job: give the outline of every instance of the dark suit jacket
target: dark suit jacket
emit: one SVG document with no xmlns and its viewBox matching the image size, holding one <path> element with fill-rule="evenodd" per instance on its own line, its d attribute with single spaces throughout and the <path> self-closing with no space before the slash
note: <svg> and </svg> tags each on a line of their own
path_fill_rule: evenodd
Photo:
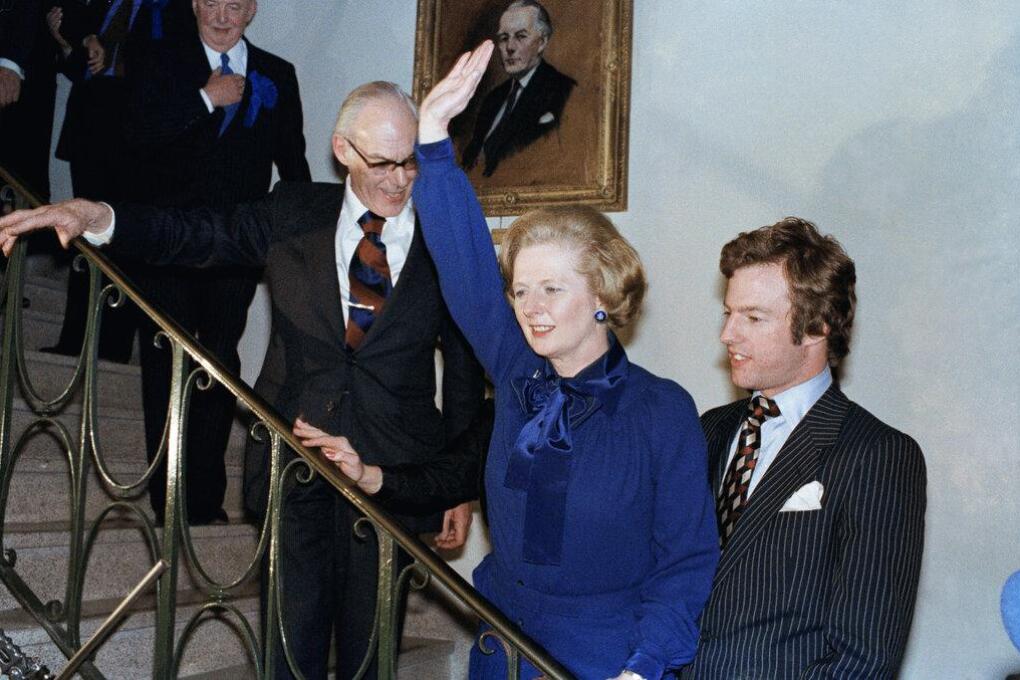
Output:
<svg viewBox="0 0 1020 680">
<path fill-rule="evenodd" d="M 274 162 L 283 180 L 310 180 L 303 134 L 303 119 L 296 73 L 292 64 L 248 43 L 247 81 L 237 114 L 221 138 L 217 135 L 225 113 L 220 107 L 209 113 L 199 91 L 209 79 L 210 67 L 200 40 L 194 35 L 185 40 L 154 43 L 131 63 L 127 73 L 129 102 L 126 130 L 129 143 L 135 156 L 132 200 L 159 205 L 191 206 L 210 205 L 224 208 L 263 197 L 270 187 Z M 252 72 L 271 79 L 279 93 L 275 108 L 261 108 L 252 127 L 244 126 L 245 115 L 252 103 Z"/>
<path fill-rule="evenodd" d="M 576 82 L 542 60 L 528 84 L 521 93 L 509 117 L 503 120 L 486 144 L 485 137 L 510 91 L 511 78 L 492 90 L 485 97 L 477 118 L 472 138 L 464 152 L 461 164 L 468 169 L 474 165 L 485 146 L 485 166 L 483 174 L 490 177 L 502 159 L 521 150 L 559 126 L 564 107 Z"/>
<path fill-rule="evenodd" d="M 12 172 L 44 201 L 49 199 L 49 160 L 56 86 L 55 81 L 57 46 L 49 35 L 45 21 L 45 14 L 54 3 L 41 0 L 14 0 L 7 11 L 0 11 L 0 57 L 14 62 L 23 70 L 24 76 L 18 101 L 0 110 L 0 128 L 5 134 L 0 146 L 0 165 Z"/>
<path fill-rule="evenodd" d="M 346 435 L 367 463 L 382 465 L 387 474 L 379 497 L 411 531 L 432 531 L 439 527 L 437 511 L 477 496 L 477 462 L 458 455 L 464 448 L 446 448 L 471 423 L 482 400 L 482 372 L 472 353 L 450 318 L 441 297 L 434 268 L 420 233 L 416 231 L 403 269 L 384 310 L 356 352 L 347 352 L 335 261 L 334 236 L 344 190 L 335 184 L 279 183 L 267 198 L 239 206 L 229 215 L 212 209 L 164 210 L 134 206 L 117 206 L 117 233 L 112 245 L 117 251 L 141 253 L 153 264 L 265 266 L 272 298 L 272 328 L 270 342 L 256 391 L 291 423 L 297 415 L 328 432 Z M 265 449 L 251 447 L 245 461 L 246 504 L 257 514 L 264 511 L 269 470 Z M 438 338 L 444 351 L 443 415 L 435 407 L 434 353 Z M 299 494 L 333 493 L 325 484 L 297 490 Z"/>
<path fill-rule="evenodd" d="M 721 558 L 708 604 L 702 615 L 699 654 L 683 675 L 701 680 L 720 679 L 833 678 L 893 678 L 899 667 L 911 625 L 923 547 L 926 473 L 922 452 L 912 439 L 886 425 L 846 397 L 834 384 L 802 419 L 760 481 Z M 708 443 L 712 489 L 719 489 L 733 438 L 746 411 L 747 399 L 705 412 L 701 419 Z M 821 511 L 780 512 L 780 508 L 801 486 L 817 480 L 824 486 Z"/>
<path fill-rule="evenodd" d="M 15 0 L 7 11 L 0 11 L 0 58 L 9 59 L 26 71 L 26 80 L 30 75 L 31 69 L 36 64 L 39 53 L 35 52 L 37 46 L 47 34 L 44 19 L 50 5 L 40 0 Z"/>
</svg>

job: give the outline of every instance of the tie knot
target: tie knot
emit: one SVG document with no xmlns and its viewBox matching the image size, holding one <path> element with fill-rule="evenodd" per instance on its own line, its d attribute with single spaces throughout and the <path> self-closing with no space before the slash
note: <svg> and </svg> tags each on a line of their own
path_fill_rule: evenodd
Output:
<svg viewBox="0 0 1020 680">
<path fill-rule="evenodd" d="M 221 68 L 221 72 L 225 74 L 231 74 L 232 72 L 230 65 L 230 59 L 228 53 L 220 53 Z"/>
<path fill-rule="evenodd" d="M 777 403 L 761 394 L 753 397 L 748 405 L 748 418 L 757 422 L 759 425 L 767 419 L 771 417 L 776 417 L 780 415 L 780 410 Z"/>
<path fill-rule="evenodd" d="M 357 221 L 365 234 L 371 234 L 380 235 L 385 222 L 385 218 L 379 216 L 367 210 Z"/>
</svg>

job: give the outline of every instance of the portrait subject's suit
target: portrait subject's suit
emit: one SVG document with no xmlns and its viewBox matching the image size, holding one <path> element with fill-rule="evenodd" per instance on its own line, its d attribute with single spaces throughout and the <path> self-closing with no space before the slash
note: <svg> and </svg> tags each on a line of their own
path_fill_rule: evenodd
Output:
<svg viewBox="0 0 1020 680">
<path fill-rule="evenodd" d="M 482 402 L 483 380 L 479 365 L 445 309 L 433 265 L 417 228 L 402 270 L 383 311 L 355 352 L 347 350 L 335 256 L 335 234 L 344 192 L 338 185 L 280 182 L 269 196 L 255 203 L 239 205 L 230 218 L 215 210 L 185 211 L 118 206 L 114 248 L 143 253 L 155 264 L 264 266 L 272 300 L 272 334 L 255 390 L 291 422 L 298 416 L 322 430 L 347 437 L 366 463 L 384 467 L 384 486 L 376 496 L 412 532 L 435 531 L 441 526 L 439 511 L 477 496 L 478 460 L 461 455 L 474 449 L 447 446 L 471 425 Z M 374 614 L 376 570 L 375 541 L 351 539 L 351 522 L 357 515 L 332 487 L 318 478 L 309 485 L 294 484 L 285 497 L 282 541 L 284 615 L 293 650 L 307 678 L 325 678 L 331 627 L 336 623 L 339 664 L 336 677 L 349 677 L 360 663 Z M 268 450 L 251 444 L 244 460 L 246 506 L 257 516 L 265 511 L 269 467 Z M 434 356 L 438 338 L 443 352 L 443 413 L 435 407 L 436 382 Z M 278 677 L 290 677 L 279 652 Z"/>
<path fill-rule="evenodd" d="M 486 95 L 476 120 L 473 135 L 463 154 L 462 165 L 466 168 L 474 167 L 484 150 L 484 176 L 491 176 L 502 159 L 523 149 L 545 135 L 559 127 L 565 105 L 576 82 L 543 60 L 539 62 L 529 83 L 521 92 L 509 116 L 504 116 L 487 140 L 487 135 L 501 108 L 507 100 L 512 84 L 512 79 L 508 79 Z"/>
<path fill-rule="evenodd" d="M 797 425 L 755 489 L 721 557 L 711 595 L 701 619 L 701 637 L 697 656 L 680 677 L 702 680 L 801 678 L 894 678 L 899 668 L 911 625 L 923 547 L 926 474 L 922 452 L 911 438 L 882 423 L 832 385 Z M 701 419 L 708 443 L 710 473 L 714 492 L 720 488 L 731 446 L 748 406 L 746 399 L 705 412 Z M 820 510 L 780 511 L 791 496 L 805 485 L 818 481 L 823 487 Z"/>
<path fill-rule="evenodd" d="M 134 172 L 127 199 L 159 206 L 210 206 L 224 209 L 265 196 L 271 185 L 273 164 L 283 180 L 309 180 L 297 77 L 293 65 L 247 42 L 246 86 L 235 116 L 221 136 L 224 108 L 209 111 L 199 91 L 207 83 L 212 69 L 197 33 L 182 40 L 154 44 L 140 55 L 129 72 L 127 134 Z M 201 343 L 236 374 L 241 366 L 237 346 L 247 320 L 247 311 L 261 275 L 259 268 L 230 264 L 198 272 L 172 267 L 143 269 L 137 278 L 149 298 L 198 338 Z M 188 447 L 188 516 L 198 523 L 221 518 L 226 486 L 224 456 L 233 423 L 235 399 L 223 388 L 198 395 L 190 417 Z M 155 458 L 163 431 L 168 398 L 170 363 L 168 350 L 152 346 L 156 327 L 142 318 L 140 341 L 148 460 Z M 161 467 L 150 481 L 150 500 L 158 517 L 165 503 L 165 471 Z M 263 106 L 252 110 L 256 82 L 269 80 L 277 95 L 273 107 L 263 94 Z"/>
</svg>

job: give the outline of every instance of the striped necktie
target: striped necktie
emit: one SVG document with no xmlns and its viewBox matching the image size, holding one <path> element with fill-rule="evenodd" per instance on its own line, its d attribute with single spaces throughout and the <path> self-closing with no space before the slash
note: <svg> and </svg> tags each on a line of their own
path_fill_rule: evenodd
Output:
<svg viewBox="0 0 1020 680">
<path fill-rule="evenodd" d="M 363 231 L 363 235 L 350 262 L 349 271 L 350 296 L 348 308 L 348 320 L 345 336 L 346 345 L 354 351 L 358 348 L 377 317 L 381 314 L 384 304 L 392 289 L 392 284 L 385 246 L 381 239 L 381 233 L 386 219 L 367 211 L 358 221 Z"/>
<path fill-rule="evenodd" d="M 748 410 L 741 427 L 736 452 L 728 468 L 721 490 L 717 499 L 717 511 L 721 545 L 724 549 L 735 528 L 736 524 L 748 503 L 748 491 L 760 448 L 761 430 L 762 423 L 768 418 L 780 415 L 779 406 L 772 400 L 760 394 L 751 399 L 748 405 Z"/>
</svg>

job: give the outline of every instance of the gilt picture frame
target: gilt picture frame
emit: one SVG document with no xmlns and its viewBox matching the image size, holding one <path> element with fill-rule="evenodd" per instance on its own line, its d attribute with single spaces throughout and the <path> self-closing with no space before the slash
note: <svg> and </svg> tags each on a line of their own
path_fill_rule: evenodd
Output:
<svg viewBox="0 0 1020 680">
<path fill-rule="evenodd" d="M 487 216 L 519 215 L 530 208 L 563 204 L 587 204 L 603 211 L 624 211 L 627 206 L 628 139 L 632 26 L 632 0 L 589 0 L 580 14 L 577 0 L 540 0 L 553 27 L 538 65 L 524 87 L 511 82 L 513 54 L 499 44 L 478 89 L 465 111 L 451 122 L 451 133 L 458 159 L 465 169 Z M 460 54 L 497 35 L 509 0 L 418 0 L 413 95 L 420 102 L 435 82 L 442 78 Z M 512 99 L 512 117 L 504 115 Z"/>
</svg>

